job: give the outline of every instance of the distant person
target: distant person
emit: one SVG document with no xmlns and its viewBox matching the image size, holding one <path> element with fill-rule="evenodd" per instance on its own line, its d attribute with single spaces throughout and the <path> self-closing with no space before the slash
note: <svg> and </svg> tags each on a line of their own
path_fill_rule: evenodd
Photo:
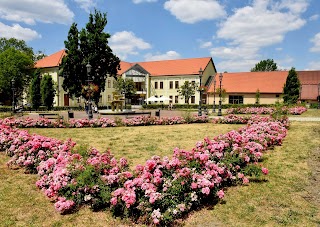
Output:
<svg viewBox="0 0 320 227">
<path fill-rule="evenodd" d="M 98 113 L 98 107 L 96 105 L 94 108 L 94 112 L 97 113 Z"/>
<path fill-rule="evenodd" d="M 173 104 L 171 102 L 169 105 L 169 110 L 172 110 L 173 108 Z"/>
<path fill-rule="evenodd" d="M 88 113 L 88 102 L 86 101 L 84 105 L 85 105 L 85 111 L 87 115 Z"/>
</svg>

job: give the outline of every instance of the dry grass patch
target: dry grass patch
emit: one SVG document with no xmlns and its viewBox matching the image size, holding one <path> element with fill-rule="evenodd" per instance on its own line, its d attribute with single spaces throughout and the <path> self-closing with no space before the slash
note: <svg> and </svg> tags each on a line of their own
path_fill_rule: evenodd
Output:
<svg viewBox="0 0 320 227">
<path fill-rule="evenodd" d="M 187 226 L 316 226 L 320 225 L 319 205 L 314 198 L 320 198 L 317 190 L 310 190 L 310 187 L 320 188 L 319 182 L 311 181 L 314 166 L 320 166 L 319 156 L 313 156 L 315 150 L 320 147 L 320 122 L 293 122 L 282 147 L 276 147 L 265 155 L 264 166 L 268 167 L 270 172 L 263 182 L 252 182 L 247 186 L 241 186 L 229 188 L 226 193 L 225 201 L 212 207 L 208 207 L 192 213 L 181 224 Z M 102 151 L 109 147 L 118 158 L 123 156 L 127 157 L 132 165 L 142 163 L 153 155 L 171 155 L 175 146 L 187 149 L 194 147 L 196 141 L 202 140 L 206 136 L 212 137 L 240 127 L 239 125 L 192 124 L 188 125 L 138 127 L 107 128 L 103 129 L 29 129 L 30 132 L 65 140 L 70 137 L 79 144 L 93 146 Z M 68 215 L 59 215 L 54 209 L 53 204 L 35 187 L 36 175 L 26 175 L 20 170 L 15 171 L 6 169 L 5 162 L 9 159 L 0 153 L 0 223 L 4 226 L 115 226 L 133 226 L 130 222 L 113 218 L 109 212 L 93 212 L 86 208 L 81 208 L 78 212 Z"/>
<path fill-rule="evenodd" d="M 123 127 L 109 128 L 98 128 L 60 129 L 28 129 L 29 132 L 38 134 L 63 140 L 70 138 L 79 145 L 86 146 L 91 146 L 96 148 L 102 152 L 108 149 L 118 158 L 125 157 L 129 160 L 129 165 L 133 167 L 138 164 L 144 164 L 145 161 L 154 155 L 162 156 L 172 156 L 174 147 L 178 147 L 182 149 L 192 149 L 197 141 L 202 141 L 204 137 L 212 138 L 218 135 L 240 127 L 239 125 L 224 125 L 202 124 L 184 124 L 182 125 L 154 126 Z"/>
</svg>

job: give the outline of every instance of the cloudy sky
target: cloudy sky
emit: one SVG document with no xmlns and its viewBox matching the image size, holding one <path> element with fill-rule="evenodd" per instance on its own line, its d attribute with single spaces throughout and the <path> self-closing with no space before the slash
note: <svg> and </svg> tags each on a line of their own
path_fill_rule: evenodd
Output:
<svg viewBox="0 0 320 227">
<path fill-rule="evenodd" d="M 71 23 L 76 22 L 80 31 L 88 21 L 88 16 L 95 8 L 107 14 L 108 22 L 105 31 L 111 34 L 109 44 L 115 53 L 121 60 L 131 62 L 202 57 L 211 56 L 219 72 L 230 72 L 249 71 L 258 62 L 268 58 L 273 59 L 281 69 L 289 69 L 294 66 L 297 70 L 320 70 L 320 0 L 53 0 L 0 0 L 0 36 L 8 38 L 13 37 L 24 40 L 36 51 L 41 51 L 48 55 L 63 49 Z"/>
</svg>

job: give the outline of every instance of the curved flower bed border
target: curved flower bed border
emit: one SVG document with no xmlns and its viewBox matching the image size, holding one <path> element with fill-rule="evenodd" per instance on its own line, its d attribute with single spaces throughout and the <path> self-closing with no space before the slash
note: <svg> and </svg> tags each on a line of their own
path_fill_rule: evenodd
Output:
<svg viewBox="0 0 320 227">
<path fill-rule="evenodd" d="M 9 125 L 7 126 L 22 128 L 72 128 L 95 127 L 106 127 L 129 126 L 137 126 L 160 125 L 187 124 L 188 123 L 208 123 L 208 116 L 199 116 L 195 115 L 187 119 L 180 117 L 164 117 L 159 119 L 158 117 L 137 116 L 133 118 L 129 119 L 125 119 L 117 120 L 107 118 L 91 119 L 93 120 L 83 119 L 72 119 L 68 121 L 58 120 L 52 120 L 44 118 L 33 119 L 31 118 L 8 118 L 1 120 L 0 118 L 0 124 Z"/>
<path fill-rule="evenodd" d="M 247 107 L 243 108 L 239 107 L 240 108 L 230 108 L 226 110 L 226 113 L 229 114 L 271 114 L 275 112 L 276 110 L 276 108 L 268 107 Z M 294 115 L 300 115 L 306 111 L 307 111 L 307 108 L 303 106 L 289 107 L 285 106 L 281 108 L 282 113 L 288 113 Z"/>
<path fill-rule="evenodd" d="M 231 185 L 239 183 L 248 184 L 250 176 L 258 177 L 262 174 L 267 174 L 269 170 L 257 163 L 262 160 L 262 154 L 269 148 L 281 144 L 287 133 L 286 122 L 277 121 L 271 118 L 257 118 L 250 120 L 246 126 L 236 131 L 231 131 L 212 139 L 206 138 L 202 141 L 197 142 L 194 148 L 190 151 L 175 148 L 173 158 L 155 156 L 146 161 L 145 165 L 137 165 L 133 172 L 128 171 L 128 165 L 126 159 L 116 160 L 110 152 L 102 153 L 93 148 L 86 151 L 73 149 L 75 143 L 70 140 L 63 142 L 49 138 L 35 135 L 29 135 L 27 131 L 0 125 L 0 149 L 12 157 L 7 165 L 23 167 L 29 172 L 37 172 L 40 178 L 36 184 L 45 194 L 55 202 L 55 208 L 62 213 L 73 212 L 77 206 L 88 205 L 95 210 L 108 207 L 114 215 L 129 217 L 140 223 L 167 225 L 184 215 L 202 205 L 222 199 L 224 195 L 224 189 Z"/>
</svg>

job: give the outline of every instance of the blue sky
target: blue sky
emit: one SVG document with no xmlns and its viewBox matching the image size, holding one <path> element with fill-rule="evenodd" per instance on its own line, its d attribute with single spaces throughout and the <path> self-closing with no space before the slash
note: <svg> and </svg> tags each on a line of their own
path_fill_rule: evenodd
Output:
<svg viewBox="0 0 320 227">
<path fill-rule="evenodd" d="M 104 30 L 112 35 L 109 44 L 115 53 L 121 60 L 131 62 L 203 57 L 211 56 L 219 72 L 232 72 L 249 71 L 259 61 L 270 58 L 274 60 L 281 69 L 289 69 L 294 66 L 297 70 L 320 70 L 320 7 L 319 0 L 53 0 L 0 0 L 0 36 L 8 38 L 13 37 L 24 40 L 36 51 L 41 51 L 48 55 L 63 49 L 71 23 L 76 22 L 79 30 L 84 27 L 88 20 L 89 13 L 93 12 L 94 8 L 107 13 L 108 24 Z"/>
</svg>

